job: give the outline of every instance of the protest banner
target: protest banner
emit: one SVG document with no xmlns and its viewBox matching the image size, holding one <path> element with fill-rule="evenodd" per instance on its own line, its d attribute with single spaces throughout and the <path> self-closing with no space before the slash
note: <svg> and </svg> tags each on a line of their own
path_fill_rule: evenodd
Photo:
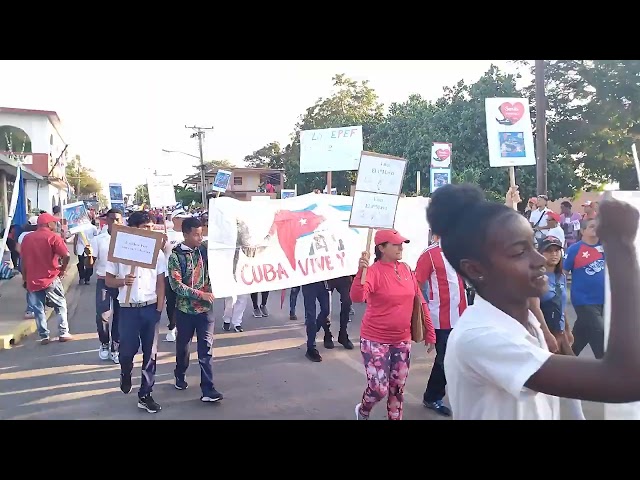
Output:
<svg viewBox="0 0 640 480">
<path fill-rule="evenodd" d="M 351 227 L 365 227 L 369 229 L 367 234 L 366 251 L 370 251 L 374 228 L 390 229 L 394 226 L 398 202 L 402 187 L 407 160 L 397 157 L 362 151 L 349 223 Z M 364 286 L 366 280 L 367 268 L 362 271 L 361 281 Z"/>
<path fill-rule="evenodd" d="M 66 222 L 68 230 L 70 234 L 75 234 L 83 232 L 89 229 L 93 226 L 84 202 L 81 201 L 63 205 L 62 210 L 62 215 Z"/>
<path fill-rule="evenodd" d="M 348 226 L 354 197 L 309 194 L 291 198 L 271 200 L 262 204 L 257 209 L 255 204 L 225 197 L 212 200 L 209 213 L 209 269 L 217 273 L 211 277 L 213 294 L 218 298 L 258 292 L 278 290 L 355 274 L 360 256 L 366 247 L 367 230 Z M 427 197 L 399 198 L 394 226 L 412 241 L 404 247 L 404 260 L 414 269 L 420 255 L 428 246 L 428 224 L 426 218 Z"/>
<path fill-rule="evenodd" d="M 151 175 L 147 180 L 149 200 L 149 206 L 153 208 L 164 208 L 176 205 L 175 189 L 173 184 L 172 175 Z"/>
<path fill-rule="evenodd" d="M 114 224 L 112 227 L 111 236 L 107 259 L 110 262 L 119 263 L 131 266 L 129 275 L 135 275 L 136 267 L 147 268 L 155 268 L 160 250 L 163 242 L 164 234 L 157 232 Z M 126 291 L 126 297 L 123 303 L 130 303 L 131 287 L 129 286 Z"/>
</svg>

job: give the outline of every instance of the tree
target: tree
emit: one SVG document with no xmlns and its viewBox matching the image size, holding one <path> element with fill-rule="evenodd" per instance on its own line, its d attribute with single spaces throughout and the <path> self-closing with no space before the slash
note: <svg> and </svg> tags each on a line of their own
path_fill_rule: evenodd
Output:
<svg viewBox="0 0 640 480">
<path fill-rule="evenodd" d="M 148 204 L 149 202 L 148 186 L 146 183 L 137 186 L 135 190 L 134 197 L 134 203 L 137 205 Z"/>
<path fill-rule="evenodd" d="M 619 181 L 621 189 L 636 189 L 638 184 L 631 153 L 631 143 L 640 140 L 640 60 L 554 60 L 545 62 L 545 92 L 548 104 L 547 121 L 547 133 L 550 144 L 562 145 L 574 160 L 573 165 L 588 188 L 598 188 L 603 182 Z M 527 90 L 535 105 L 535 85 L 530 85 Z"/>
<path fill-rule="evenodd" d="M 90 169 L 82 166 L 80 155 L 75 155 L 67 164 L 65 168 L 65 173 L 69 182 L 75 189 L 76 197 L 99 194 L 102 190 L 101 184 L 93 175 L 93 171 Z"/>
<path fill-rule="evenodd" d="M 190 204 L 195 201 L 195 202 L 200 204 L 202 200 L 201 193 L 196 191 L 191 188 L 184 187 L 180 185 L 176 185 L 174 186 L 176 201 L 182 203 L 183 207 L 184 206 L 192 205 Z"/>
<path fill-rule="evenodd" d="M 332 79 L 335 92 L 327 98 L 319 98 L 313 106 L 309 107 L 299 120 L 292 135 L 292 143 L 286 146 L 281 156 L 282 166 L 285 170 L 286 178 L 285 187 L 290 188 L 297 184 L 299 193 L 308 193 L 317 188 L 323 189 L 326 184 L 326 172 L 300 174 L 300 131 L 313 129 L 334 128 L 356 125 L 363 125 L 364 150 L 369 149 L 370 145 L 369 137 L 375 128 L 383 119 L 383 105 L 379 103 L 377 93 L 368 85 L 368 81 L 358 82 L 350 79 L 343 74 L 337 74 Z M 339 193 L 349 193 L 351 184 L 355 183 L 356 171 L 347 172 L 334 172 L 332 179 L 332 187 L 337 188 Z"/>
<path fill-rule="evenodd" d="M 455 182 L 468 181 L 479 184 L 491 199 L 502 201 L 509 185 L 508 168 L 489 168 L 485 106 L 485 97 L 517 97 L 522 95 L 516 87 L 516 76 L 502 72 L 494 65 L 475 83 L 468 85 L 462 80 L 452 87 L 445 87 L 442 97 L 434 102 L 428 101 L 417 95 L 412 95 L 406 102 L 391 104 L 387 118 L 378 127 L 371 140 L 374 151 L 402 157 L 408 160 L 403 192 L 410 194 L 416 191 L 416 172 L 420 170 L 424 184 L 429 177 L 432 142 L 452 142 L 452 169 Z M 550 151 L 549 177 L 553 179 L 549 186 L 550 196 L 555 197 L 571 194 L 575 191 L 575 177 L 570 160 L 565 152 L 552 147 Z M 516 175 L 523 197 L 535 193 L 535 167 L 518 167 Z"/>
<path fill-rule="evenodd" d="M 278 141 L 274 141 L 255 151 L 250 155 L 245 156 L 244 160 L 247 166 L 253 168 L 263 168 L 280 169 L 284 168 L 284 153 Z"/>
<path fill-rule="evenodd" d="M 237 168 L 235 164 L 228 160 L 212 160 L 208 161 L 205 161 L 204 163 L 206 167 L 216 168 L 223 169 L 230 169 Z M 200 170 L 199 166 L 197 166 L 193 168 L 195 168 L 199 171 Z"/>
</svg>

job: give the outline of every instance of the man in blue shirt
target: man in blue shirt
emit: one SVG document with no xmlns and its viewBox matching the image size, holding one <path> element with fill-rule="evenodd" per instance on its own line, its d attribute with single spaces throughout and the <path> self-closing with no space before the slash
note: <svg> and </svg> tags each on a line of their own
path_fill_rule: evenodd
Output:
<svg viewBox="0 0 640 480">
<path fill-rule="evenodd" d="M 582 239 L 568 248 L 563 266 L 566 271 L 572 272 L 571 293 L 571 302 L 576 312 L 577 318 L 573 329 L 574 343 L 572 348 L 577 357 L 588 343 L 596 358 L 601 359 L 604 355 L 604 322 L 603 317 L 605 281 L 605 257 L 603 248 L 596 233 L 596 219 L 586 219 L 581 222 L 581 229 Z"/>
</svg>

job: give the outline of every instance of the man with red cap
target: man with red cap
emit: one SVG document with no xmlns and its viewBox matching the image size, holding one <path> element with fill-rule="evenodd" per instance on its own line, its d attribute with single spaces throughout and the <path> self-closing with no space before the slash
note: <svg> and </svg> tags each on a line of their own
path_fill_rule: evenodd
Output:
<svg viewBox="0 0 640 480">
<path fill-rule="evenodd" d="M 547 237 L 554 237 L 560 240 L 563 248 L 565 247 L 565 235 L 564 231 L 560 225 L 561 220 L 561 216 L 555 212 L 551 211 L 547 211 L 547 225 L 548 229 L 545 233 Z"/>
<path fill-rule="evenodd" d="M 33 310 L 41 345 L 48 344 L 50 340 L 45 313 L 45 306 L 53 307 L 59 318 L 59 341 L 64 342 L 73 339 L 69 332 L 67 313 L 67 304 L 64 290 L 61 280 L 64 276 L 70 259 L 69 251 L 62 237 L 56 233 L 61 219 L 48 213 L 42 213 L 37 220 L 37 230 L 28 235 L 23 239 L 21 247 L 22 267 L 22 274 L 25 281 L 24 285 L 28 292 L 28 304 Z"/>
</svg>

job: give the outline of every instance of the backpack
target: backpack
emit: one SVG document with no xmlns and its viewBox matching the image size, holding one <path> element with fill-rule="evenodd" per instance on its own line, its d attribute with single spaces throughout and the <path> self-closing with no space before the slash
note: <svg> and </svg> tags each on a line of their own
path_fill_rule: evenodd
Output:
<svg viewBox="0 0 640 480">
<path fill-rule="evenodd" d="M 174 247 L 173 251 L 176 255 L 178 259 L 181 271 L 181 275 L 184 282 L 187 271 L 186 256 L 184 252 L 179 248 L 181 244 L 179 244 Z M 205 274 L 205 278 L 208 274 L 208 252 L 206 246 L 200 245 L 197 250 L 199 250 L 201 256 L 203 261 L 204 268 Z"/>
</svg>

